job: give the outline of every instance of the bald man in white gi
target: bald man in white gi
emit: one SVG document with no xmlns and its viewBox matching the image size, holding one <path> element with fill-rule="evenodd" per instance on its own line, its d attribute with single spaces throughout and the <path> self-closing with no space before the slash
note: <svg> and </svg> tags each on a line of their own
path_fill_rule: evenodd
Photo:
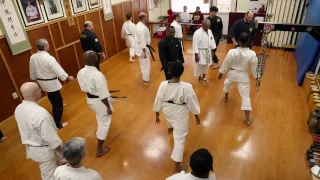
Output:
<svg viewBox="0 0 320 180">
<path fill-rule="evenodd" d="M 168 123 L 169 127 L 172 127 L 173 129 L 174 146 L 171 157 L 175 163 L 175 171 L 179 172 L 183 170 L 186 170 L 188 166 L 180 166 L 181 161 L 182 163 L 184 149 L 185 137 L 187 136 L 189 128 L 189 110 L 195 115 L 197 125 L 200 124 L 200 120 L 198 116 L 200 113 L 200 107 L 195 93 L 191 84 L 186 82 L 180 81 L 180 78 L 184 70 L 182 63 L 177 61 L 171 64 L 170 71 L 172 78 L 168 81 L 163 81 L 159 86 L 154 105 L 153 109 L 156 113 L 156 124 L 160 124 L 160 113 L 161 109 Z"/>
<path fill-rule="evenodd" d="M 127 20 L 123 25 L 122 27 L 121 38 L 126 40 L 126 45 L 129 49 L 129 62 L 134 62 L 133 57 L 134 59 L 135 54 L 134 51 L 135 41 L 134 37 L 135 29 L 135 25 L 132 21 L 132 14 L 128 13 L 126 16 Z"/>
<path fill-rule="evenodd" d="M 242 98 L 241 110 L 244 110 L 247 125 L 251 125 L 253 120 L 250 116 L 250 112 L 252 109 L 251 105 L 250 92 L 250 83 L 249 70 L 249 66 L 251 66 L 251 70 L 254 78 L 256 78 L 256 72 L 257 60 L 256 53 L 248 48 L 251 44 L 251 39 L 248 33 L 241 33 L 238 40 L 240 46 L 235 49 L 230 49 L 220 69 L 220 73 L 218 79 L 221 79 L 224 74 L 228 73 L 226 78 L 224 82 L 224 87 L 223 89 L 225 93 L 224 101 L 227 102 L 228 100 L 228 95 L 230 91 L 233 82 L 237 83 L 238 91 Z"/>
<path fill-rule="evenodd" d="M 36 41 L 36 46 L 38 50 L 37 53 L 33 54 L 30 58 L 30 78 L 37 81 L 40 86 L 42 90 L 46 91 L 49 100 L 52 105 L 52 111 L 54 119 L 56 126 L 60 129 L 67 125 L 67 122 L 61 123 L 63 112 L 63 100 L 61 95 L 60 90 L 62 86 L 58 78 L 63 81 L 70 80 L 70 81 L 74 79 L 73 76 L 69 76 L 63 69 L 53 56 L 51 56 L 48 52 L 50 48 L 47 39 L 40 39 Z"/>
<path fill-rule="evenodd" d="M 42 180 L 53 180 L 53 174 L 58 164 L 63 163 L 57 160 L 62 157 L 62 142 L 57 133 L 57 128 L 51 116 L 47 110 L 41 107 L 36 103 L 41 97 L 41 90 L 37 84 L 33 82 L 27 82 L 21 86 L 20 90 L 24 98 L 23 102 L 17 106 L 14 115 L 17 122 L 22 142 L 26 147 L 26 151 L 27 159 L 31 159 L 39 164 Z M 59 158 L 56 157 L 57 154 Z"/>
<path fill-rule="evenodd" d="M 195 31 L 194 35 L 193 36 L 193 59 L 195 60 L 194 69 L 194 76 L 198 77 L 199 82 L 201 81 L 205 82 L 209 82 L 206 77 L 207 72 L 208 74 L 209 67 L 212 63 L 212 56 L 213 58 L 215 53 L 214 50 L 216 47 L 215 40 L 213 35 L 210 29 L 211 23 L 209 19 L 205 19 L 202 23 L 202 27 Z"/>
<path fill-rule="evenodd" d="M 139 21 L 136 25 L 135 32 L 135 42 L 136 40 L 135 49 L 135 54 L 139 57 L 139 61 L 142 75 L 143 83 L 143 84 L 147 86 L 149 85 L 150 77 L 150 53 L 148 48 L 147 45 L 150 45 L 151 41 L 150 33 L 148 27 L 145 25 L 148 21 L 148 17 L 146 13 L 143 12 L 139 14 Z"/>
<path fill-rule="evenodd" d="M 97 54 L 93 51 L 90 50 L 85 52 L 83 57 L 86 65 L 79 71 L 77 76 L 78 82 L 82 91 L 87 93 L 87 103 L 92 110 L 96 113 L 96 117 L 98 124 L 97 132 L 96 133 L 98 141 L 98 145 L 96 155 L 98 157 L 102 156 L 110 151 L 110 147 L 103 148 L 103 145 L 108 133 L 110 127 L 111 121 L 111 116 L 113 112 L 113 108 L 110 102 L 111 98 L 108 88 L 106 79 L 104 75 L 95 67 L 95 63 L 99 60 Z"/>
</svg>

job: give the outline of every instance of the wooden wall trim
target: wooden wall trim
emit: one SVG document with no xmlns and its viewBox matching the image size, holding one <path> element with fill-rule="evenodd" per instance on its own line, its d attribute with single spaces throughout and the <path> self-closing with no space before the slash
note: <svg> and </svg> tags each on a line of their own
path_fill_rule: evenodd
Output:
<svg viewBox="0 0 320 180">
<path fill-rule="evenodd" d="M 73 49 L 74 49 L 77 62 L 78 68 L 81 69 L 79 61 L 79 56 L 78 58 L 77 51 L 74 43 L 73 45 Z"/>
<path fill-rule="evenodd" d="M 52 34 L 51 29 L 49 24 L 48 26 L 49 33 L 50 35 L 51 41 L 53 45 L 53 47 L 55 51 L 54 51 L 57 58 L 57 53 L 55 44 Z M 59 63 L 61 62 L 57 59 Z M 31 48 L 31 50 L 32 50 L 32 49 Z"/>
<path fill-rule="evenodd" d="M 75 18 L 77 22 L 79 33 L 80 35 L 81 33 L 81 29 L 79 23 L 78 17 L 75 17 Z M 99 12 L 100 12 L 100 11 L 99 10 Z"/>
<path fill-rule="evenodd" d="M 58 51 L 73 45 L 81 41 L 79 40 L 75 40 L 77 41 L 72 42 L 61 47 L 56 49 L 56 51 Z"/>
<path fill-rule="evenodd" d="M 114 19 L 112 19 L 113 24 L 113 28 L 115 35 L 115 37 L 116 37 L 116 33 L 117 33 L 115 27 Z M 115 41 L 116 45 L 115 43 L 117 52 L 118 54 L 119 52 L 117 39 L 118 38 L 115 38 Z"/>
<path fill-rule="evenodd" d="M 102 22 L 103 24 L 101 17 L 101 11 L 99 11 L 98 14 L 99 14 L 100 26 L 102 31 L 102 35 L 104 47 L 104 49 L 105 55 L 107 60 L 108 58 L 107 47 L 106 49 L 107 46 L 106 45 L 104 33 L 103 25 Z"/>
<path fill-rule="evenodd" d="M 17 85 L 15 81 L 11 71 L 8 64 L 7 65 L 7 61 L 2 51 L 2 49 L 0 49 L 0 55 L 3 60 L 4 63 L 9 74 L 11 80 L 15 88 L 16 92 L 17 93 L 20 100 L 21 101 L 23 101 L 22 94 L 21 96 L 20 90 Z"/>
<path fill-rule="evenodd" d="M 60 33 L 62 40 L 64 46 L 65 44 L 65 42 L 64 37 L 62 33 L 61 24 L 60 26 L 60 22 L 59 20 L 58 25 Z"/>
</svg>

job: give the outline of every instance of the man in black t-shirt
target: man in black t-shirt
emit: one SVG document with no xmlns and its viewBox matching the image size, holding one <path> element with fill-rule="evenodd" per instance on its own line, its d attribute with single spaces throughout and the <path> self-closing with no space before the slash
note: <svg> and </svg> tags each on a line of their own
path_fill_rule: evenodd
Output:
<svg viewBox="0 0 320 180">
<path fill-rule="evenodd" d="M 233 43 L 237 48 L 238 44 L 238 39 L 240 35 L 240 34 L 245 32 L 249 34 L 251 41 L 250 45 L 249 43 L 248 45 L 250 49 L 253 45 L 252 42 L 256 25 L 253 20 L 254 18 L 254 14 L 252 11 L 248 11 L 245 15 L 245 18 L 243 19 L 238 20 L 233 26 L 230 31 L 229 35 L 232 39 Z"/>
<path fill-rule="evenodd" d="M 218 8 L 216 6 L 212 6 L 210 9 L 210 13 L 209 17 L 206 18 L 209 19 L 211 23 L 210 30 L 212 31 L 215 41 L 216 45 L 216 49 L 213 51 L 216 52 L 217 49 L 222 36 L 223 25 L 222 20 L 219 16 L 216 16 L 217 12 L 218 12 Z M 213 58 L 213 63 L 214 61 L 213 68 L 214 69 L 215 69 L 219 67 L 219 62 L 218 58 L 215 53 L 215 56 Z"/>
<path fill-rule="evenodd" d="M 103 51 L 103 49 L 99 42 L 98 38 L 94 32 L 92 32 L 92 31 L 94 27 L 91 21 L 87 21 L 84 23 L 84 27 L 85 29 L 80 35 L 80 41 L 82 48 L 83 52 L 85 52 L 89 50 L 95 51 L 97 53 L 99 60 L 98 60 L 96 64 L 96 68 L 99 70 L 100 70 L 99 63 L 100 65 L 99 59 L 104 60 L 105 59 L 105 55 Z"/>
</svg>

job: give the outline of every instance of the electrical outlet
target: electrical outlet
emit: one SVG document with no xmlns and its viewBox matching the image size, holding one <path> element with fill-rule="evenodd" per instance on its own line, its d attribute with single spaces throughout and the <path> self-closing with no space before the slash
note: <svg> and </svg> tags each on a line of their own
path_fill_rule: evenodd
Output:
<svg viewBox="0 0 320 180">
<path fill-rule="evenodd" d="M 16 99 L 18 98 L 18 94 L 15 92 L 13 93 L 12 94 L 13 98 Z"/>
</svg>

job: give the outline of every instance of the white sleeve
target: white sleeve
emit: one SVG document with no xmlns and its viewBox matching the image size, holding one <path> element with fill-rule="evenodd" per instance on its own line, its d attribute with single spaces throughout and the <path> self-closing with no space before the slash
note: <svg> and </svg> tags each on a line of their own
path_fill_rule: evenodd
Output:
<svg viewBox="0 0 320 180">
<path fill-rule="evenodd" d="M 53 72 L 55 72 L 55 73 L 59 78 L 60 79 L 63 81 L 65 81 L 67 79 L 68 75 L 56 60 L 54 57 L 50 57 L 53 59 L 50 62 L 50 67 Z"/>
<path fill-rule="evenodd" d="M 225 74 L 226 74 L 229 69 L 231 62 L 232 59 L 230 58 L 232 58 L 231 53 L 230 49 L 226 56 L 224 61 L 223 62 L 223 63 L 219 71 L 220 73 Z"/>
<path fill-rule="evenodd" d="M 193 115 L 197 115 L 200 114 L 200 107 L 199 103 L 197 99 L 197 97 L 192 87 L 192 85 L 190 85 L 190 88 L 189 86 L 186 92 L 187 93 L 186 96 L 185 102 L 187 106 L 192 113 Z"/>
<path fill-rule="evenodd" d="M 39 127 L 39 131 L 41 136 L 51 149 L 56 149 L 60 144 L 61 146 L 62 142 L 58 135 L 57 134 L 56 129 L 53 128 L 57 128 L 50 125 L 54 122 L 50 122 L 50 121 L 54 121 L 52 117 L 49 115 L 47 115 L 42 121 Z"/>
<path fill-rule="evenodd" d="M 125 24 L 123 24 L 121 32 L 121 38 L 124 39 L 125 39 L 125 32 L 124 27 L 125 29 Z"/>
<path fill-rule="evenodd" d="M 193 44 L 192 42 L 193 53 L 195 54 L 199 53 L 199 45 L 198 47 L 199 43 L 201 36 L 200 38 L 199 33 L 195 32 L 193 36 Z"/>
<path fill-rule="evenodd" d="M 250 60 L 250 65 L 252 72 L 254 78 L 257 78 L 256 68 L 257 68 L 258 59 L 255 52 L 253 52 Z"/>
<path fill-rule="evenodd" d="M 162 108 L 162 106 L 164 102 L 164 98 L 162 97 L 163 91 L 162 93 L 163 89 L 162 91 L 163 87 L 162 89 L 162 83 L 161 83 L 158 89 L 154 104 L 153 111 L 158 112 L 160 112 Z"/>
<path fill-rule="evenodd" d="M 101 100 L 107 98 L 111 97 L 110 96 L 110 93 L 108 89 L 106 79 L 102 73 L 101 76 L 96 78 L 95 81 L 95 86 L 97 89 L 98 95 Z"/>
<path fill-rule="evenodd" d="M 36 80 L 37 79 L 36 74 L 36 67 L 35 69 L 33 59 L 31 56 L 29 64 L 30 75 L 30 79 L 32 80 Z"/>
</svg>

